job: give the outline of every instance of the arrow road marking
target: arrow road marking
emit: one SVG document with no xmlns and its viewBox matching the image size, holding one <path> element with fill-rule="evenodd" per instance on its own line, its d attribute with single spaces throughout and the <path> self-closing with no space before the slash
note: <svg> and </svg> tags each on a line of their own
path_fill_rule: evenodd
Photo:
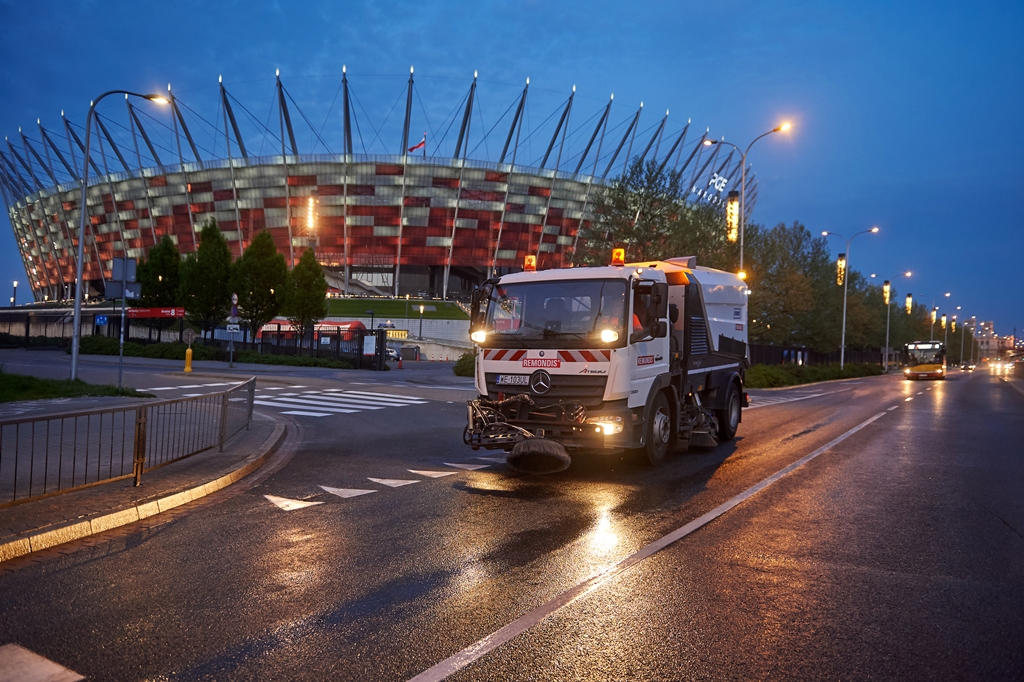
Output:
<svg viewBox="0 0 1024 682">
<path fill-rule="evenodd" d="M 368 480 L 391 487 L 399 487 L 420 482 L 419 480 L 386 479 L 372 478 L 368 478 Z"/>
<path fill-rule="evenodd" d="M 264 495 L 264 497 L 280 508 L 285 511 L 291 511 L 317 505 L 324 503 L 321 501 L 308 501 L 298 500 L 270 495 Z"/>
<path fill-rule="evenodd" d="M 435 471 L 413 470 L 407 470 L 411 473 L 427 477 L 434 478 L 438 478 L 456 474 L 458 472 L 442 471 Z"/>
<path fill-rule="evenodd" d="M 349 498 L 363 495 L 377 492 L 377 490 L 353 489 L 343 489 L 330 487 L 321 485 L 320 487 L 327 492 L 334 495 L 344 498 Z"/>
<path fill-rule="evenodd" d="M 444 465 L 452 467 L 470 471 L 477 470 L 489 467 L 491 465 L 475 464 L 460 464 L 443 462 Z"/>
</svg>

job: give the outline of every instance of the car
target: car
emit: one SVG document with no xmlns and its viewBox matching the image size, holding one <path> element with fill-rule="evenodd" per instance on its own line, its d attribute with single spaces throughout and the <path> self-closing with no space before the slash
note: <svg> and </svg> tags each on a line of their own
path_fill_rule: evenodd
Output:
<svg viewBox="0 0 1024 682">
<path fill-rule="evenodd" d="M 395 349 L 390 347 L 385 348 L 385 356 L 387 361 L 397 361 L 401 359 L 399 352 Z"/>
</svg>

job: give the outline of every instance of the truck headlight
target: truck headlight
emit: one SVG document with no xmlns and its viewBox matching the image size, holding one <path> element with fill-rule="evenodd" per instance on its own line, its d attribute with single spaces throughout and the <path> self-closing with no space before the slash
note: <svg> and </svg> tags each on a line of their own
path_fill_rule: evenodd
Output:
<svg viewBox="0 0 1024 682">
<path fill-rule="evenodd" d="M 618 332 L 614 330 L 610 329 L 603 329 L 600 333 L 600 338 L 603 343 L 611 343 L 617 341 L 619 337 Z"/>
<path fill-rule="evenodd" d="M 623 422 L 622 417 L 616 416 L 593 416 L 586 419 L 585 423 L 592 425 L 599 429 L 606 435 L 620 434 L 623 430 Z"/>
<path fill-rule="evenodd" d="M 478 330 L 472 332 L 470 336 L 471 340 L 476 343 L 480 344 L 486 341 L 486 332 L 482 330 Z"/>
</svg>

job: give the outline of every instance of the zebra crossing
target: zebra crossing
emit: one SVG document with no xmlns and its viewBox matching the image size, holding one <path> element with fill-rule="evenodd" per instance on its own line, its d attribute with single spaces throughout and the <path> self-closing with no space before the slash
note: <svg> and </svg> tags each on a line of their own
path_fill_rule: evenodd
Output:
<svg viewBox="0 0 1024 682">
<path fill-rule="evenodd" d="M 276 408 L 283 414 L 312 417 L 323 417 L 423 404 L 429 403 L 426 399 L 378 392 L 337 389 L 310 390 L 296 392 L 292 391 L 269 393 L 269 391 L 259 393 L 254 401 L 255 405 Z"/>
</svg>

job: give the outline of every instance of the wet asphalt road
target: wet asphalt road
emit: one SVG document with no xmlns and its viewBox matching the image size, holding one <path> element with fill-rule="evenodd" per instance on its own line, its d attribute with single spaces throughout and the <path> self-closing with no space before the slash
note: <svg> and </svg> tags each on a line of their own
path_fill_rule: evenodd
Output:
<svg viewBox="0 0 1024 682">
<path fill-rule="evenodd" d="M 618 456 L 579 461 L 563 474 L 532 478 L 479 458 L 461 443 L 467 392 L 391 385 L 372 389 L 427 398 L 429 403 L 325 418 L 292 417 L 291 460 L 260 484 L 153 528 L 0 575 L 0 643 L 15 642 L 94 679 L 408 679 L 452 656 L 876 416 L 883 416 L 692 534 L 614 576 L 451 676 L 461 680 L 638 679 L 1021 679 L 1024 668 L 1024 395 L 995 377 L 975 373 L 932 383 L 882 377 L 767 393 L 762 407 L 746 411 L 736 442 L 676 455 L 656 470 Z M 263 496 L 323 503 L 285 512 Z M 328 494 L 320 486 L 378 491 L 348 499 Z M 367 477 L 419 481 L 392 489 Z M 487 468 L 467 472 L 448 464 L 487 464 Z M 435 479 L 408 470 L 456 473 Z"/>
</svg>

